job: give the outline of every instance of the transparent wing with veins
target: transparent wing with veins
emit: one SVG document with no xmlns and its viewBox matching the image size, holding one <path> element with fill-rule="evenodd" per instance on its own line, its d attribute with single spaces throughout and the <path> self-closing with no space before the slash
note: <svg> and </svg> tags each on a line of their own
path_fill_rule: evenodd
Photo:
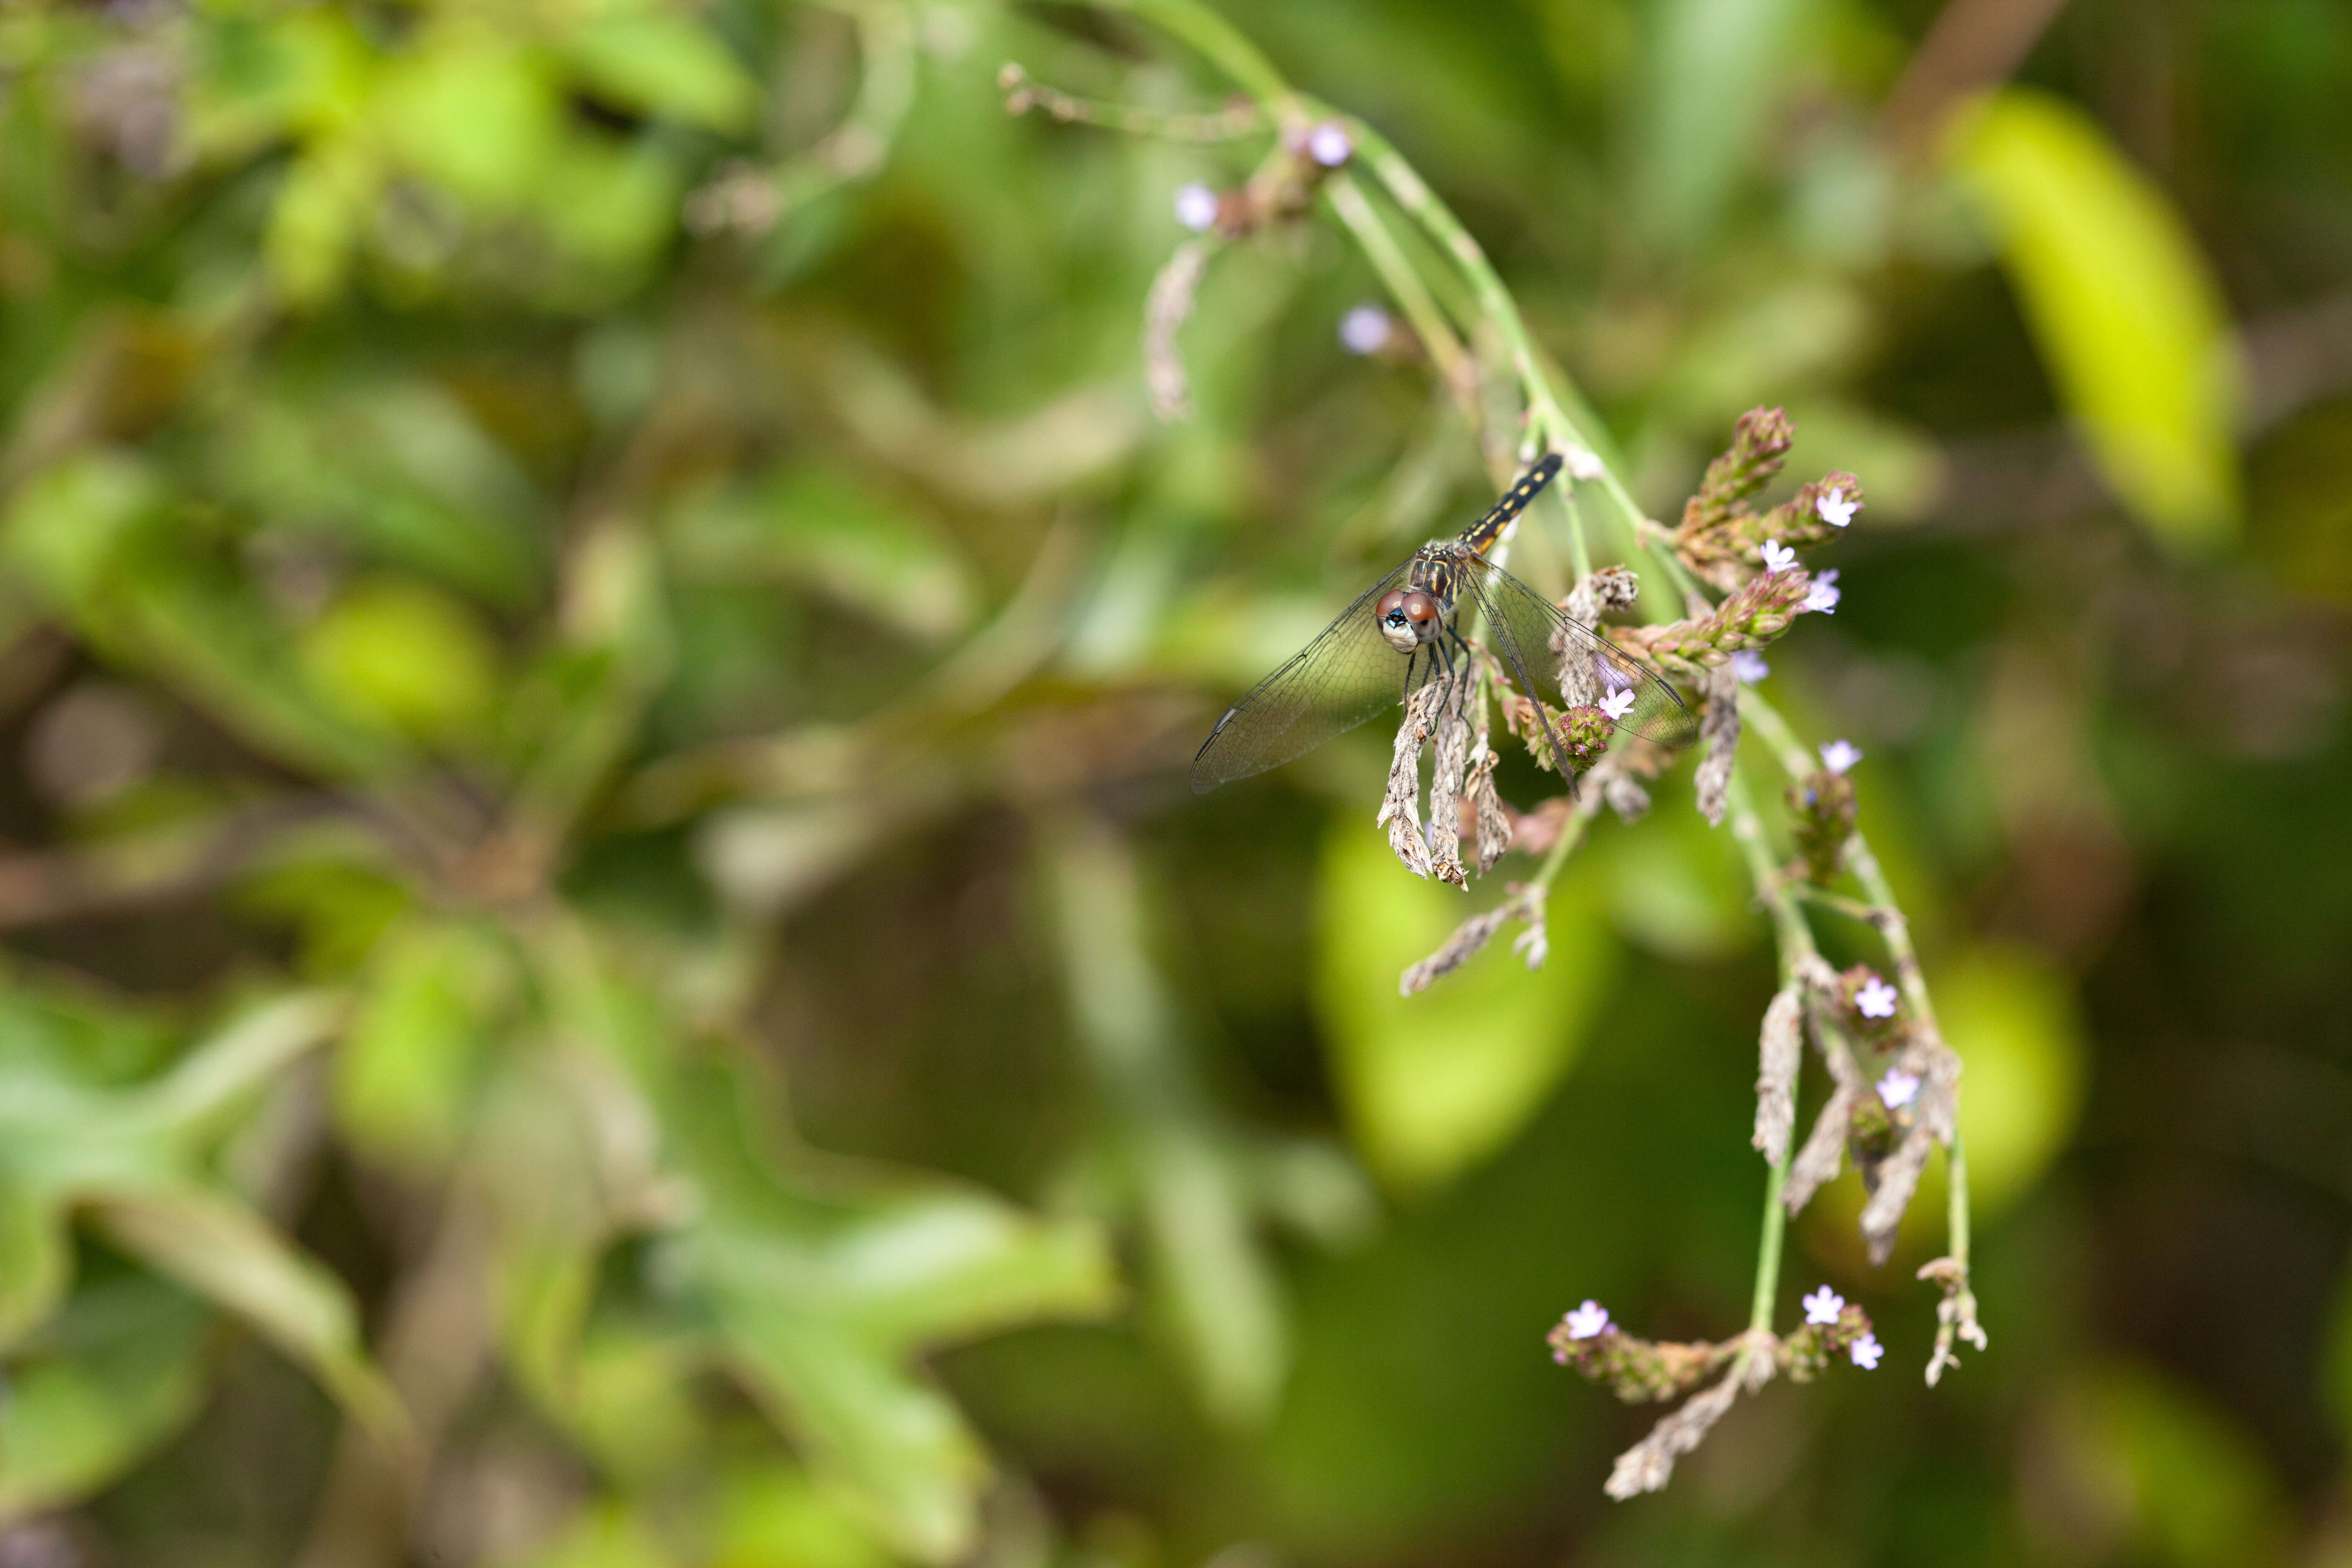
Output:
<svg viewBox="0 0 2352 1568">
<path fill-rule="evenodd" d="M 1196 794 L 1275 768 L 1395 706 L 1436 672 L 1438 660 L 1425 650 L 1410 657 L 1391 647 L 1381 635 L 1372 607 L 1384 594 L 1406 582 L 1410 561 L 1383 576 L 1349 606 L 1315 639 L 1226 711 L 1197 754 L 1190 776 Z"/>
<path fill-rule="evenodd" d="M 1595 704 L 1630 690 L 1633 704 L 1614 721 L 1616 728 L 1673 749 L 1686 747 L 1697 739 L 1698 721 L 1663 679 L 1483 556 L 1471 555 L 1460 563 L 1465 609 L 1472 596 L 1484 607 L 1486 635 L 1523 684 L 1531 681 L 1537 689 L 1528 694 L 1562 708 Z"/>
</svg>

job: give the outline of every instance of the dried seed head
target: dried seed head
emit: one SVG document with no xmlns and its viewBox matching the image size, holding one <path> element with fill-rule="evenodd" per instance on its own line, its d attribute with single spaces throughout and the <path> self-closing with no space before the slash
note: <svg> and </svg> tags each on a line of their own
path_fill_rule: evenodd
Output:
<svg viewBox="0 0 2352 1568">
<path fill-rule="evenodd" d="M 1400 981 L 1400 994 L 1408 996 L 1416 994 L 1464 965 L 1486 945 L 1496 932 L 1518 912 L 1516 900 L 1508 900 L 1494 909 L 1474 916 L 1461 924 L 1433 954 L 1404 970 Z"/>
<path fill-rule="evenodd" d="M 1727 795 L 1742 727 L 1738 703 L 1738 679 L 1734 671 L 1722 668 L 1704 674 L 1699 682 L 1704 697 L 1702 733 L 1706 753 L 1695 771 L 1694 784 L 1697 808 L 1712 826 L 1720 825 L 1727 808 Z"/>
<path fill-rule="evenodd" d="M 1802 995 L 1793 984 L 1777 993 L 1764 1014 L 1759 1035 L 1759 1071 L 1757 1082 L 1758 1101 L 1752 1143 L 1769 1163 L 1777 1165 L 1786 1158 L 1793 1127 L 1795 1089 L 1802 1052 Z"/>
<path fill-rule="evenodd" d="M 1147 385 L 1155 414 L 1165 422 L 1190 418 L 1189 380 L 1176 339 L 1179 330 L 1192 312 L 1209 254 L 1209 246 L 1195 239 L 1180 246 L 1154 279 L 1147 300 L 1143 344 L 1143 359 Z"/>
</svg>

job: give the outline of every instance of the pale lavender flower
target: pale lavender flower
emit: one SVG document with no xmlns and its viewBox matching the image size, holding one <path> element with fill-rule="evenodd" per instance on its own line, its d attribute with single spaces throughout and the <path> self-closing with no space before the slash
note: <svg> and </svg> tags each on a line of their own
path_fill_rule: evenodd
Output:
<svg viewBox="0 0 2352 1568">
<path fill-rule="evenodd" d="M 1832 489 L 1820 496 L 1816 502 L 1816 510 L 1821 519 L 1833 527 L 1842 528 L 1847 527 L 1859 508 L 1859 502 L 1846 499 L 1843 489 Z"/>
<path fill-rule="evenodd" d="M 1874 1333 L 1866 1332 L 1850 1345 L 1850 1353 L 1853 1365 L 1867 1370 L 1875 1369 L 1884 1354 L 1884 1347 L 1876 1341 Z"/>
<path fill-rule="evenodd" d="M 1820 746 L 1820 754 L 1823 764 L 1830 772 L 1843 774 L 1864 759 L 1864 753 L 1847 740 L 1842 738 Z"/>
<path fill-rule="evenodd" d="M 1843 1299 L 1824 1284 L 1814 1292 L 1802 1299 L 1806 1323 L 1813 1325 L 1830 1325 L 1837 1322 L 1845 1306 Z"/>
<path fill-rule="evenodd" d="M 1763 570 L 1769 574 L 1788 570 L 1795 565 L 1798 556 L 1793 549 L 1783 545 L 1775 540 L 1766 540 L 1761 547 L 1760 552 Z"/>
<path fill-rule="evenodd" d="M 1588 1299 L 1578 1308 L 1567 1313 L 1563 1320 L 1569 1339 L 1583 1340 L 1596 1337 L 1611 1326 L 1609 1313 L 1594 1300 Z"/>
<path fill-rule="evenodd" d="M 1351 353 L 1368 355 L 1378 352 L 1388 343 L 1394 330 L 1392 321 L 1387 311 L 1375 304 L 1360 304 L 1349 310 L 1339 324 L 1339 339 L 1343 347 Z"/>
<path fill-rule="evenodd" d="M 1195 183 L 1181 186 L 1174 195 L 1174 212 L 1179 224 L 1195 233 L 1206 232 L 1213 226 L 1217 219 L 1220 205 L 1217 194 L 1207 185 Z"/>
<path fill-rule="evenodd" d="M 1316 163 L 1328 168 L 1337 168 L 1349 161 L 1354 152 L 1352 141 L 1345 128 L 1335 121 L 1327 121 L 1316 127 L 1307 139 L 1307 152 Z"/>
<path fill-rule="evenodd" d="M 1736 679 L 1744 684 L 1754 684 L 1759 682 L 1770 674 L 1769 665 L 1761 655 L 1752 650 L 1744 649 L 1734 653 L 1729 661 L 1729 667 Z"/>
<path fill-rule="evenodd" d="M 1630 688 L 1603 698 L 1598 705 L 1602 712 L 1612 721 L 1622 720 L 1636 701 L 1636 693 Z"/>
<path fill-rule="evenodd" d="M 1892 1017 L 1897 1009 L 1897 994 L 1895 989 L 1879 978 L 1874 976 L 1869 983 L 1859 989 L 1855 996 L 1856 1008 L 1866 1017 L 1881 1019 Z"/>
<path fill-rule="evenodd" d="M 1838 569 L 1830 569 L 1814 574 L 1808 595 L 1800 609 L 1805 611 L 1832 615 L 1843 593 L 1835 584 L 1839 574 Z"/>
<path fill-rule="evenodd" d="M 1921 1082 L 1918 1076 L 1891 1068 L 1874 1086 L 1882 1101 L 1890 1110 L 1903 1108 L 1916 1097 Z"/>
</svg>

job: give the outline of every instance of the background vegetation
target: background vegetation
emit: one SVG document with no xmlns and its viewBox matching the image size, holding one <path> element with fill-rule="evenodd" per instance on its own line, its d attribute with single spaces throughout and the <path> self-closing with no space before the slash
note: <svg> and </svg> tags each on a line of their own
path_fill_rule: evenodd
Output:
<svg viewBox="0 0 2352 1568">
<path fill-rule="evenodd" d="M 1792 1227 L 1784 1297 L 1825 1280 L 1871 1310 L 1889 1361 L 1743 1403 L 1659 1498 L 1605 1502 L 1606 1461 L 1649 1422 L 1550 1364 L 1544 1330 L 1588 1295 L 1647 1331 L 1719 1338 L 1742 1321 L 1763 1172 L 1746 1137 L 1771 947 L 1732 847 L 1671 777 L 1638 827 L 1603 818 L 1556 887 L 1542 972 L 1496 952 L 1411 1001 L 1393 982 L 1466 908 L 1398 869 L 1373 823 L 1385 736 L 1195 800 L 1181 768 L 1216 710 L 1383 568 L 1494 493 L 1462 412 L 1411 356 L 1349 354 L 1334 329 L 1379 284 L 1339 226 L 1317 214 L 1219 251 L 1182 337 L 1195 416 L 1155 423 L 1138 362 L 1145 291 L 1180 241 L 1175 190 L 1236 184 L 1262 152 L 1006 115 L 998 68 L 1131 105 L 1215 111 L 1234 84 L 1123 14 L 937 0 L 29 4 L 0 14 L 0 1562 L 125 1564 L 1665 1562 L 2339 1563 L 2352 1557 L 2352 966 L 2347 605 L 2352 605 L 2352 14 L 2326 0 L 1538 0 L 1234 8 L 1289 79 L 1382 130 L 1474 229 L 1612 439 L 1641 502 L 1668 518 L 1744 407 L 1790 408 L 1799 471 L 1861 474 L 1872 506 L 1833 550 L 1845 599 L 1774 648 L 1768 691 L 1811 735 L 1854 741 L 1862 818 L 1909 911 L 1965 1079 L 1987 1352 L 1925 1391 L 1939 1202 L 1879 1271 L 1861 1256 L 1851 1174 Z M 1560 545 L 1531 531 L 1513 563 L 1557 589 Z"/>
</svg>

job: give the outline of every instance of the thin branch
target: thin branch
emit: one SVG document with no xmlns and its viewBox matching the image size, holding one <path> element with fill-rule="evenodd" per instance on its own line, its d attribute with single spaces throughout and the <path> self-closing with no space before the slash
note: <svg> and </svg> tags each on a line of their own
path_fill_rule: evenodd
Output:
<svg viewBox="0 0 2352 1568">
<path fill-rule="evenodd" d="M 1034 109 L 1060 122 L 1084 124 L 1120 132 L 1178 142 L 1211 143 L 1238 139 L 1268 129 L 1258 105 L 1244 99 L 1212 113 L 1172 112 L 1072 94 L 1030 78 L 1018 62 L 1007 61 L 999 72 L 998 86 L 1006 95 L 1007 111 L 1017 116 Z"/>
</svg>

